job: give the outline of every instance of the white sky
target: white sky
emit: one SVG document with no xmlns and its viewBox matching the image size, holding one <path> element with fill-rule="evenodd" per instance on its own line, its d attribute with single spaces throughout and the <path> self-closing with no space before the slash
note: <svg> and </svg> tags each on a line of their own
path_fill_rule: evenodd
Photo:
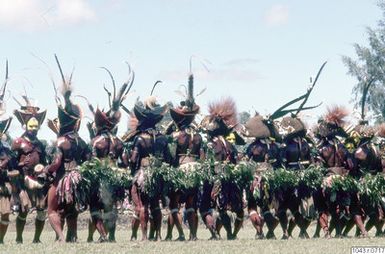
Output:
<svg viewBox="0 0 385 254">
<path fill-rule="evenodd" d="M 128 61 L 137 73 L 132 96 L 124 102 L 130 109 L 138 96 L 142 98 L 148 95 L 155 80 L 163 81 L 156 91 L 161 100 L 178 103 L 180 98 L 173 92 L 182 84 L 187 84 L 190 55 L 196 55 L 209 61 L 207 73 L 198 60 L 193 61 L 196 93 L 207 86 L 207 91 L 195 100 L 202 106 L 202 113 L 206 113 L 207 103 L 223 96 L 231 96 L 236 100 L 239 111 L 258 111 L 263 114 L 270 113 L 289 100 L 303 93 L 309 84 L 309 76 L 315 76 L 323 61 L 328 62 L 308 103 L 312 105 L 324 102 L 321 107 L 310 112 L 312 116 L 307 120 L 312 121 L 325 111 L 326 105 L 341 104 L 350 108 L 351 90 L 355 83 L 354 79 L 346 75 L 347 69 L 340 60 L 342 55 L 355 56 L 352 43 L 366 44 L 365 26 L 374 27 L 381 14 L 375 0 L 264 0 L 150 0 L 0 0 L 0 77 L 4 77 L 5 59 L 9 59 L 11 79 L 8 86 L 11 94 L 19 99 L 25 85 L 29 96 L 37 100 L 39 107 L 48 109 L 47 118 L 54 118 L 57 114 L 49 72 L 53 74 L 57 84 L 60 84 L 60 77 L 53 57 L 54 53 L 58 55 L 65 73 L 69 75 L 74 65 L 75 69 L 73 78 L 75 93 L 87 96 L 94 105 L 107 107 L 107 99 L 102 84 L 111 85 L 108 75 L 98 67 L 105 66 L 111 70 L 118 84 L 122 84 L 127 79 L 127 68 L 124 62 Z M 23 132 L 15 118 L 11 128 L 12 137 L 19 135 Z M 56 138 L 44 124 L 39 137 L 46 139 Z M 8 99 L 8 115 L 18 106 L 12 99 Z M 125 131 L 127 117 L 123 116 L 120 132 Z M 88 140 L 84 119 L 81 134 Z M 49 69 L 35 57 L 41 58 L 49 65 Z M 83 101 L 78 101 L 83 104 L 86 115 L 90 116 Z"/>
</svg>

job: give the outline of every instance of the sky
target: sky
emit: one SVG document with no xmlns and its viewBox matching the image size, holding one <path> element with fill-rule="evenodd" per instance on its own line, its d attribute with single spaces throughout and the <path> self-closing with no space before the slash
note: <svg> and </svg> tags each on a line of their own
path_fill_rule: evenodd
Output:
<svg viewBox="0 0 385 254">
<path fill-rule="evenodd" d="M 313 123 L 331 105 L 343 105 L 353 110 L 351 91 L 357 80 L 347 74 L 347 70 L 340 57 L 344 55 L 355 58 L 353 43 L 367 45 L 366 27 L 375 27 L 382 14 L 375 0 L 236 0 L 86 0 L 0 0 L 0 83 L 5 74 L 5 60 L 9 61 L 9 82 L 7 96 L 7 116 L 12 115 L 12 111 L 18 106 L 12 97 L 20 98 L 25 92 L 43 109 L 47 109 L 47 118 L 51 119 L 57 116 L 51 77 L 60 85 L 60 76 L 53 54 L 58 55 L 65 74 L 69 76 L 74 68 L 73 79 L 74 94 L 86 96 L 92 104 L 101 108 L 108 108 L 108 100 L 102 86 L 112 87 L 109 77 L 100 67 L 104 66 L 110 70 L 119 86 L 128 79 L 128 69 L 125 62 L 129 62 L 135 72 L 136 76 L 132 91 L 123 104 L 128 108 L 132 108 L 137 98 L 148 96 L 155 81 L 162 80 L 155 92 L 161 102 L 172 101 L 175 105 L 182 99 L 175 91 L 187 82 L 190 58 L 194 55 L 192 62 L 196 93 L 206 88 L 205 92 L 195 99 L 201 107 L 201 113 L 206 115 L 208 103 L 229 96 L 233 97 L 240 112 L 269 114 L 285 103 L 305 92 L 310 83 L 310 78 L 315 76 L 323 62 L 328 61 L 309 100 L 307 105 L 323 104 L 318 108 L 308 112 L 302 117 Z M 85 124 L 92 117 L 83 100 L 74 98 L 83 107 L 85 116 L 80 133 L 87 140 L 88 136 Z M 50 140 L 56 137 L 44 123 L 39 134 L 42 138 Z M 23 131 L 15 118 L 10 129 L 11 136 L 21 135 Z M 123 115 L 119 133 L 126 131 L 128 115 Z"/>
</svg>

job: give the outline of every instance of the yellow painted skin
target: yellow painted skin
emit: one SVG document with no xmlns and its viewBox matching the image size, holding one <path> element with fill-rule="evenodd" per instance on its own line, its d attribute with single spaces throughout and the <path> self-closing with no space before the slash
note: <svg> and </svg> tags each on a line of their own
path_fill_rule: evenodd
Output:
<svg viewBox="0 0 385 254">
<path fill-rule="evenodd" d="M 34 117 L 33 117 L 27 122 L 26 129 L 29 131 L 35 131 L 39 130 L 39 124 L 38 120 Z"/>
</svg>

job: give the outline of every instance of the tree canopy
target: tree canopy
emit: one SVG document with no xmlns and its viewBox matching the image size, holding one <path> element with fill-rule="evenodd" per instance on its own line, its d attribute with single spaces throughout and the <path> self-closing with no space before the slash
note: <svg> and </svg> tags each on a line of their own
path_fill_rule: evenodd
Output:
<svg viewBox="0 0 385 254">
<path fill-rule="evenodd" d="M 369 44 L 367 46 L 356 43 L 354 45 L 356 55 L 356 59 L 346 56 L 342 56 L 343 63 L 348 67 L 348 74 L 356 78 L 358 82 L 353 88 L 352 91 L 356 106 L 360 108 L 361 120 L 365 120 L 365 110 L 373 110 L 376 122 L 381 122 L 385 120 L 385 0 L 380 0 L 378 4 L 382 11 L 382 18 L 377 22 L 377 26 L 375 28 L 367 27 L 366 30 Z"/>
</svg>

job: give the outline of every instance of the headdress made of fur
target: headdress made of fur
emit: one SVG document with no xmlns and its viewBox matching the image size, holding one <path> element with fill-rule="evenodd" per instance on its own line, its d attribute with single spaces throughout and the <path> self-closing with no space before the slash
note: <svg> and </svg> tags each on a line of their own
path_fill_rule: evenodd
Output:
<svg viewBox="0 0 385 254">
<path fill-rule="evenodd" d="M 234 127 L 238 124 L 237 114 L 237 110 L 235 102 L 231 97 L 226 97 L 214 102 L 210 103 L 208 108 L 209 114 L 208 118 L 204 121 L 206 122 L 204 127 L 212 136 L 223 135 L 225 136 L 229 134 Z"/>
<path fill-rule="evenodd" d="M 349 114 L 349 112 L 345 107 L 339 106 L 333 106 L 327 108 L 327 112 L 319 122 L 318 131 L 318 135 L 321 137 L 326 137 L 331 138 L 335 136 L 344 136 L 346 137 L 347 135 L 343 128 L 346 124 L 346 118 Z"/>
<path fill-rule="evenodd" d="M 273 120 L 269 119 L 257 114 L 246 122 L 244 126 L 245 127 L 245 131 L 244 135 L 248 137 L 253 137 L 258 139 L 269 138 L 279 139 L 279 132 L 277 127 Z"/>
<path fill-rule="evenodd" d="M 306 127 L 305 125 L 300 118 L 291 116 L 283 117 L 279 124 L 280 132 L 285 142 L 286 141 L 290 140 L 296 137 L 305 137 L 306 133 Z"/>
</svg>

